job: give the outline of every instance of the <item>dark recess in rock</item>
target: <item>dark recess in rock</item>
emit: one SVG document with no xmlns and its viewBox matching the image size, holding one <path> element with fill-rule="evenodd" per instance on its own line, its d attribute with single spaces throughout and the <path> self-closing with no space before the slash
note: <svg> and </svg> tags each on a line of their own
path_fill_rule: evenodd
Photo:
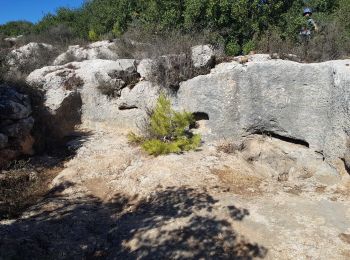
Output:
<svg viewBox="0 0 350 260">
<path fill-rule="evenodd" d="M 197 124 L 197 121 L 205 120 L 209 120 L 209 115 L 207 113 L 201 112 L 195 112 L 191 114 L 194 116 L 195 121 L 194 123 L 190 125 L 190 129 L 199 128 L 199 124 Z"/>
<path fill-rule="evenodd" d="M 193 115 L 196 121 L 203 120 L 209 120 L 209 115 L 207 113 L 203 112 L 194 112 Z"/>
<path fill-rule="evenodd" d="M 121 105 L 117 108 L 119 108 L 119 110 L 127 110 L 138 109 L 138 107 L 136 106 Z"/>
<path fill-rule="evenodd" d="M 263 135 L 272 137 L 283 141 L 295 144 L 304 146 L 308 148 L 310 147 L 309 143 L 303 140 L 295 138 L 283 136 L 272 132 L 270 131 L 256 131 L 251 134 Z"/>
</svg>

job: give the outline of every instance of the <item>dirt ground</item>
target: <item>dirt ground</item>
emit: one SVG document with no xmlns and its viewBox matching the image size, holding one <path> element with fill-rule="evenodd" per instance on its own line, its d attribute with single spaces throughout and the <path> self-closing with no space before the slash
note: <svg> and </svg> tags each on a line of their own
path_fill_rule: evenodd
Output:
<svg viewBox="0 0 350 260">
<path fill-rule="evenodd" d="M 253 259 L 257 258 L 272 259 L 350 259 L 350 227 L 349 176 L 345 173 L 341 181 L 335 185 L 323 185 L 315 181 L 309 176 L 295 180 L 269 177 L 269 169 L 262 162 L 249 160 L 242 152 L 225 153 L 217 151 L 217 143 L 204 143 L 200 150 L 179 155 L 152 157 L 145 154 L 138 148 L 128 145 L 125 132 L 100 127 L 70 142 L 68 147 L 76 151 L 76 155 L 64 164 L 64 168 L 50 184 L 50 192 L 35 205 L 29 208 L 20 218 L 0 221 L 0 259 Z"/>
</svg>

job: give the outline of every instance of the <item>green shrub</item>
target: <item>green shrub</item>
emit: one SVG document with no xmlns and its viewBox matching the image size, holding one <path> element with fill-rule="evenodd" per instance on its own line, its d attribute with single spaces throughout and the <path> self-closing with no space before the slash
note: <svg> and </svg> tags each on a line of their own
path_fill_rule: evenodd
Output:
<svg viewBox="0 0 350 260">
<path fill-rule="evenodd" d="M 311 54 L 307 57 L 314 61 L 329 59 L 340 58 L 350 53 L 348 46 L 350 35 L 350 0 L 291 0 L 287 1 L 279 0 L 270 1 L 254 0 L 164 0 L 160 1 L 152 0 L 147 1 L 127 0 L 88 0 L 78 9 L 60 8 L 53 14 L 47 14 L 36 24 L 20 21 L 0 25 L 0 33 L 7 37 L 23 34 L 23 39 L 30 37 L 42 38 L 45 42 L 49 41 L 73 45 L 80 41 L 89 39 L 93 41 L 105 38 L 122 37 L 136 25 L 137 30 L 147 37 L 142 37 L 138 42 L 153 43 L 147 39 L 167 35 L 175 31 L 190 35 L 204 34 L 209 31 L 212 37 L 203 37 L 212 44 L 226 44 L 226 51 L 228 55 L 236 55 L 248 52 L 253 49 L 252 39 L 254 42 L 257 50 L 261 49 L 260 39 L 264 40 L 264 46 L 269 53 L 277 44 L 279 49 L 287 49 L 289 53 L 298 55 L 300 29 L 305 23 L 305 19 L 302 15 L 303 7 L 308 6 L 314 10 L 313 17 L 321 29 L 325 27 L 334 27 L 333 35 L 328 42 L 328 35 L 322 35 L 315 45 L 317 55 Z M 269 35 L 272 30 L 276 32 L 279 39 L 275 44 Z M 57 34 L 51 33 L 61 27 L 70 29 Z M 154 45 L 152 52 L 159 52 L 158 45 Z M 181 39 L 175 38 L 172 43 L 178 44 Z M 289 45 L 287 46 L 279 45 L 280 41 Z M 323 49 L 323 44 L 328 45 Z"/>
<path fill-rule="evenodd" d="M 88 37 L 90 41 L 97 41 L 99 40 L 99 36 L 97 34 L 94 30 L 90 30 L 88 34 Z"/>
<path fill-rule="evenodd" d="M 253 40 L 251 40 L 249 41 L 244 44 L 242 50 L 243 48 L 243 53 L 244 55 L 248 55 L 251 51 L 255 50 L 255 44 Z"/>
<path fill-rule="evenodd" d="M 0 32 L 6 36 L 7 37 L 13 37 L 21 35 L 30 33 L 35 25 L 30 22 L 24 21 L 12 21 L 0 26 Z"/>
<path fill-rule="evenodd" d="M 195 121 L 193 115 L 188 112 L 177 112 L 172 109 L 170 100 L 163 94 L 161 94 L 153 111 L 150 116 L 149 125 L 147 128 L 149 133 L 144 134 L 148 137 L 139 136 L 133 133 L 128 134 L 128 141 L 135 144 L 140 144 L 143 149 L 150 155 L 160 155 L 172 153 L 179 153 L 183 151 L 195 150 L 201 143 L 201 136 L 197 134 L 193 134 L 189 132 L 190 125 L 193 125 Z"/>
<path fill-rule="evenodd" d="M 240 48 L 239 43 L 238 45 L 237 41 L 229 41 L 226 46 L 225 49 L 225 53 L 230 56 L 235 56 L 239 54 L 241 49 Z"/>
</svg>

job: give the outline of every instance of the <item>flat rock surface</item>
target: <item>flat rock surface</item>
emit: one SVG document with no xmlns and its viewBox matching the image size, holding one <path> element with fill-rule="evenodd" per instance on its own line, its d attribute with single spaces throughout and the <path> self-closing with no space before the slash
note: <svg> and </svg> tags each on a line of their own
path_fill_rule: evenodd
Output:
<svg viewBox="0 0 350 260">
<path fill-rule="evenodd" d="M 273 170 L 263 155 L 260 160 L 250 160 L 247 153 L 254 155 L 254 148 L 247 148 L 227 154 L 218 150 L 219 143 L 204 143 L 200 150 L 179 155 L 160 156 L 156 158 L 145 155 L 139 148 L 128 145 L 125 133 L 99 125 L 94 132 L 87 132 L 84 136 L 69 143 L 70 149 L 77 149 L 76 156 L 66 163 L 65 168 L 52 183 L 52 190 L 44 199 L 24 213 L 20 219 L 0 221 L 0 259 L 92 259 L 174 259 L 198 258 L 213 259 L 349 259 L 350 255 L 350 188 L 348 173 L 343 173 L 340 183 L 325 185 L 310 176 L 298 179 L 276 178 L 268 173 Z M 260 142 L 266 153 L 268 147 L 274 145 L 280 149 L 287 149 L 284 142 L 267 137 Z"/>
</svg>

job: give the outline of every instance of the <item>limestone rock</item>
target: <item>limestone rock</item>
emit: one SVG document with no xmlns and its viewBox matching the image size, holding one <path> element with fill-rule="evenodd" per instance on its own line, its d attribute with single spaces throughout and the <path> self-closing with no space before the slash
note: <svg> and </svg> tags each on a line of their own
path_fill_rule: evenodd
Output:
<svg viewBox="0 0 350 260">
<path fill-rule="evenodd" d="M 128 88 L 124 88 L 121 93 L 121 97 L 118 102 L 119 104 L 119 108 L 123 109 L 138 108 L 145 110 L 153 107 L 158 96 L 159 91 L 159 87 L 155 86 L 151 82 L 147 81 L 142 81 L 136 85 L 132 89 Z"/>
<path fill-rule="evenodd" d="M 9 67 L 8 72 L 9 77 L 17 77 L 23 75 L 27 75 L 34 70 L 50 64 L 52 60 L 51 59 L 56 53 L 56 49 L 51 45 L 43 43 L 36 43 L 32 42 L 17 49 L 12 50 L 7 57 L 7 66 Z"/>
<path fill-rule="evenodd" d="M 1 86 L 0 87 L 0 118 L 3 120 L 16 120 L 26 118 L 31 114 L 30 100 L 29 100 L 28 96 L 19 93 L 12 88 L 8 86 L 3 85 Z"/>
<path fill-rule="evenodd" d="M 142 79 L 147 80 L 151 80 L 153 76 L 154 77 L 157 72 L 157 64 L 154 60 L 150 59 L 144 59 L 140 61 L 137 67 L 137 72 L 140 74 L 141 78 Z"/>
<path fill-rule="evenodd" d="M 137 108 L 127 109 L 123 109 L 123 102 L 130 100 L 130 96 L 134 95 L 140 88 L 133 89 L 139 80 L 140 76 L 137 72 L 136 61 L 132 59 L 121 59 L 116 61 L 104 60 L 88 60 L 81 62 L 74 62 L 66 65 L 45 67 L 30 74 L 27 79 L 28 83 L 44 90 L 45 94 L 45 104 L 50 110 L 53 118 L 59 117 L 61 121 L 58 126 L 65 122 L 65 118 L 71 118 L 70 123 L 71 129 L 82 120 L 86 124 L 98 122 L 109 122 L 109 124 L 125 127 L 135 126 L 136 119 L 145 115 L 145 111 Z M 146 102 L 148 93 L 144 92 L 145 96 L 139 102 Z M 80 84 L 69 84 L 67 89 L 67 81 L 74 83 L 77 82 Z M 128 96 L 123 99 L 122 92 Z M 68 81 L 71 78 L 77 79 Z M 68 107 L 64 111 L 61 109 Z M 126 89 L 132 90 L 128 92 Z M 65 106 L 61 105 L 65 102 Z M 118 101 L 120 99 L 125 101 Z"/>
<path fill-rule="evenodd" d="M 54 67 L 45 67 L 35 71 L 28 76 L 27 82 L 44 92 L 44 105 L 47 112 L 45 115 L 45 120 L 50 133 L 55 138 L 60 139 L 73 131 L 76 124 L 80 123 L 81 97 L 77 90 L 83 83 L 82 79 L 75 74 L 74 67 L 58 67 L 56 72 Z"/>
<path fill-rule="evenodd" d="M 210 45 L 198 45 L 191 48 L 192 57 L 192 61 L 195 68 L 206 68 L 210 67 L 210 68 L 214 65 L 215 59 L 215 54 L 214 47 Z"/>
<path fill-rule="evenodd" d="M 248 55 L 248 60 L 251 62 L 264 62 L 268 61 L 272 59 L 270 55 L 268 54 L 254 54 L 252 55 Z"/>
<path fill-rule="evenodd" d="M 7 42 L 10 43 L 13 47 L 22 37 L 23 39 L 23 35 L 19 35 L 19 36 L 12 37 L 8 37 L 3 40 Z"/>
<path fill-rule="evenodd" d="M 208 115 L 209 119 L 206 125 L 209 129 L 206 138 L 213 139 L 225 137 L 235 137 L 247 135 L 254 133 L 265 133 L 285 137 L 291 141 L 305 145 L 329 158 L 343 158 L 346 148 L 346 141 L 349 131 L 350 120 L 349 107 L 350 91 L 348 87 L 350 80 L 349 68 L 345 65 L 350 61 L 334 61 L 316 64 L 302 64 L 289 61 L 275 60 L 260 62 L 249 62 L 242 65 L 235 62 L 218 65 L 210 74 L 196 77 L 181 84 L 176 101 L 178 107 L 196 113 L 204 113 Z"/>
<path fill-rule="evenodd" d="M 322 155 L 318 154 L 302 145 L 294 144 L 281 140 L 267 136 L 254 135 L 247 137 L 243 144 L 243 148 L 242 155 L 245 160 L 253 164 L 253 167 L 260 169 L 260 176 L 264 171 L 267 178 L 271 178 L 280 181 L 289 181 L 296 185 L 299 183 L 301 185 L 307 183 L 314 186 L 321 185 L 331 185 L 339 183 L 341 181 L 341 177 L 335 168 L 330 166 L 324 159 Z"/>
<path fill-rule="evenodd" d="M 116 51 L 117 46 L 114 42 L 106 41 L 101 41 L 90 44 L 84 47 L 77 45 L 69 46 L 67 51 L 58 56 L 54 61 L 52 65 L 62 65 L 71 62 L 75 61 L 92 60 L 100 59 L 113 60 L 117 60 L 119 57 Z"/>
</svg>

